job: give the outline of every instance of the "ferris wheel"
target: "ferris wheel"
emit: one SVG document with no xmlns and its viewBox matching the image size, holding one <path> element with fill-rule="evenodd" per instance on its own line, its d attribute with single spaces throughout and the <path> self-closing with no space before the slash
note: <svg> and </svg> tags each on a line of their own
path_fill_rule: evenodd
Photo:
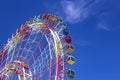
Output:
<svg viewBox="0 0 120 80">
<path fill-rule="evenodd" d="M 0 52 L 0 80 L 64 80 L 65 77 L 74 78 L 75 73 L 74 70 L 70 69 L 65 67 L 65 65 L 72 65 L 75 63 L 75 59 L 73 56 L 69 55 L 70 52 L 71 54 L 74 50 L 73 46 L 70 44 L 72 40 L 71 36 L 69 36 L 69 31 L 66 26 L 62 21 L 61 19 L 54 15 L 50 14 L 44 14 L 35 17 L 29 21 L 27 21 L 23 26 L 22 24 L 21 28 L 16 31 L 16 34 L 12 35 L 12 38 L 8 40 L 8 42 Z"/>
</svg>

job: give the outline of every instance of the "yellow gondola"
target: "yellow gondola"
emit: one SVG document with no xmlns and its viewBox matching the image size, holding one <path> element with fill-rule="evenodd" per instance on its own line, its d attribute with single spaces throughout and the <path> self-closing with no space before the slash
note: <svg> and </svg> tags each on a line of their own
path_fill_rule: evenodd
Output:
<svg viewBox="0 0 120 80">
<path fill-rule="evenodd" d="M 73 65 L 75 62 L 75 58 L 72 56 L 68 56 L 67 63 L 71 65 Z"/>
</svg>

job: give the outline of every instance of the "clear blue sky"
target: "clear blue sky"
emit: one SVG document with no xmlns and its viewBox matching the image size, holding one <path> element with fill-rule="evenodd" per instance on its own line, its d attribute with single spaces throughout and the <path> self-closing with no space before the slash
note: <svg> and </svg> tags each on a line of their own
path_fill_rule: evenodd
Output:
<svg viewBox="0 0 120 80">
<path fill-rule="evenodd" d="M 76 62 L 74 66 L 69 66 L 74 69 L 75 69 L 76 73 L 76 77 L 72 80 L 120 80 L 120 1 L 118 0 L 0 0 L 0 48 L 2 48 L 3 44 L 6 44 L 8 38 L 11 38 L 12 33 L 15 33 L 16 29 L 21 27 L 20 26 L 20 25 L 26 23 L 24 22 L 37 15 L 45 13 L 52 13 L 57 15 L 61 17 L 63 20 L 68 26 L 70 30 L 70 35 L 72 35 L 73 39 L 72 45 L 73 44 L 75 48 L 75 52 L 73 54 L 76 58 Z"/>
</svg>

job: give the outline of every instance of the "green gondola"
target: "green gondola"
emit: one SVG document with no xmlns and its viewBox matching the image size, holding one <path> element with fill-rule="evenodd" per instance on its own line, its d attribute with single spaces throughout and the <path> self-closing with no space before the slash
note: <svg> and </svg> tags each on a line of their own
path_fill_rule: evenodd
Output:
<svg viewBox="0 0 120 80">
<path fill-rule="evenodd" d="M 73 70 L 69 69 L 67 72 L 67 76 L 71 79 L 73 79 L 75 76 L 75 72 Z"/>
</svg>

